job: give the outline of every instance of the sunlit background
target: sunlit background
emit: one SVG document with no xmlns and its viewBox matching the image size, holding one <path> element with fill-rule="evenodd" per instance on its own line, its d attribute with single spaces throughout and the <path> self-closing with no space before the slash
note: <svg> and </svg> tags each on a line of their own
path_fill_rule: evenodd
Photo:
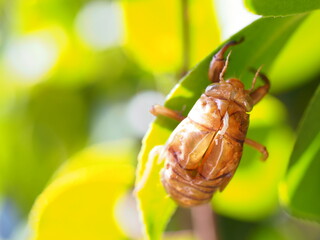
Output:
<svg viewBox="0 0 320 240">
<path fill-rule="evenodd" d="M 148 111 L 152 104 L 163 104 L 165 96 L 184 73 L 211 52 L 223 41 L 259 17 L 247 11 L 240 0 L 190 1 L 189 23 L 190 37 L 186 44 L 180 1 L 148 0 L 125 1 L 51 0 L 5 0 L 0 2 L 0 226 L 0 240 L 30 239 L 34 230 L 39 231 L 37 240 L 62 239 L 74 239 L 75 231 L 80 231 L 83 239 L 100 239 L 103 235 L 111 239 L 138 239 L 143 237 L 134 198 L 131 193 L 134 182 L 134 172 L 142 138 L 153 118 Z M 220 201 L 217 195 L 218 227 L 223 239 L 237 239 L 240 234 L 245 239 L 320 239 L 320 228 L 314 224 L 293 219 L 277 207 L 276 196 L 272 196 L 258 206 L 246 206 L 248 202 L 244 198 L 232 208 L 225 199 Z M 253 116 L 253 127 L 277 126 L 277 130 L 268 136 L 275 149 L 283 143 L 284 149 L 278 149 L 286 159 L 276 171 L 277 165 L 268 166 L 274 174 L 266 177 L 271 180 L 276 175 L 276 181 L 281 177 L 292 146 L 297 124 L 315 86 L 317 72 L 299 84 L 279 86 L 265 102 Z M 168 226 L 168 232 L 176 232 L 181 239 L 191 239 L 191 218 L 188 209 L 179 209 Z M 70 219 L 64 238 L 56 238 L 53 233 L 55 228 L 45 218 L 49 215 L 58 222 L 62 219 Z M 241 182 L 241 174 L 259 174 L 258 167 L 248 164 L 247 170 L 239 173 L 239 186 L 246 186 L 246 182 Z M 300 105 L 293 109 L 285 105 L 303 92 L 307 92 L 301 100 Z M 50 183 L 49 187 L 29 214 L 36 198 Z M 230 186 L 230 199 L 240 194 Z M 249 207 L 256 208 L 256 214 L 243 212 Z M 268 186 L 273 195 L 276 188 L 276 182 Z M 74 203 L 75 209 L 68 209 L 69 202 Z M 258 187 L 252 194 L 259 197 Z M 103 179 L 102 169 L 109 173 Z M 271 107 L 274 111 L 265 113 Z M 42 226 L 37 223 L 44 221 Z M 95 232 L 90 234 L 92 228 Z"/>
</svg>

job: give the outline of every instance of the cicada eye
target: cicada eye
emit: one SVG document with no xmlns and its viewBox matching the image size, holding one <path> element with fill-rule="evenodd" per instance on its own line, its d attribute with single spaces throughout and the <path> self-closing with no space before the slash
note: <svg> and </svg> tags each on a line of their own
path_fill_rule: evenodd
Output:
<svg viewBox="0 0 320 240">
<path fill-rule="evenodd" d="M 215 90 L 219 88 L 219 84 L 210 84 L 209 87 L 208 85 L 205 91 L 205 92 L 209 92 Z"/>
</svg>

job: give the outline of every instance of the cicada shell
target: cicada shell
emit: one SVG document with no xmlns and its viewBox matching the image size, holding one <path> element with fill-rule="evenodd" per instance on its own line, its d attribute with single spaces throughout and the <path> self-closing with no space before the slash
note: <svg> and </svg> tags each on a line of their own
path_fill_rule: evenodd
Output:
<svg viewBox="0 0 320 240">
<path fill-rule="evenodd" d="M 187 117 L 183 117 L 177 112 L 161 106 L 157 106 L 152 109 L 152 113 L 156 115 L 164 115 L 181 121 L 172 134 L 162 149 L 159 158 L 165 161 L 164 167 L 161 174 L 161 180 L 167 192 L 179 205 L 187 207 L 199 205 L 210 201 L 215 191 L 224 189 L 234 175 L 241 159 L 244 143 L 248 144 L 260 151 L 263 155 L 263 159 L 267 158 L 268 154 L 265 147 L 254 141 L 246 138 L 247 131 L 249 124 L 249 113 L 255 104 L 262 99 L 264 95 L 268 92 L 270 84 L 266 76 L 257 71 L 253 81 L 252 88 L 248 90 L 245 89 L 244 85 L 240 80 L 235 78 L 224 80 L 223 75 L 227 68 L 229 54 L 225 61 L 223 57 L 224 52 L 232 45 L 238 44 L 238 42 L 229 42 L 215 55 L 209 69 L 209 78 L 213 83 L 209 85 L 190 111 Z M 259 75 L 266 84 L 254 90 L 255 81 Z"/>
</svg>

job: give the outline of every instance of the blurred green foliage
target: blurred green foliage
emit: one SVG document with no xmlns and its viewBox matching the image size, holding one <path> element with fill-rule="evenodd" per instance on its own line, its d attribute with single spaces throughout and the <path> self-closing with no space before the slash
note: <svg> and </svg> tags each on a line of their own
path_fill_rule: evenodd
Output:
<svg viewBox="0 0 320 240">
<path fill-rule="evenodd" d="M 118 142 L 94 146 L 87 149 L 79 153 L 67 163 L 63 165 L 55 175 L 54 178 L 50 184 L 37 200 L 33 208 L 30 219 L 33 227 L 33 239 L 102 239 L 106 238 L 115 239 L 124 239 L 125 237 L 114 217 L 114 210 L 118 198 L 131 186 L 134 176 L 134 172 L 133 161 L 134 151 L 129 141 Z"/>
<path fill-rule="evenodd" d="M 217 19 L 216 3 L 209 0 L 147 0 L 92 1 L 86 0 L 63 1 L 59 0 L 2 0 L 0 4 L 0 233 L 0 239 L 29 239 L 30 236 L 21 236 L 20 228 L 32 228 L 33 238 L 38 240 L 63 239 L 141 239 L 142 224 L 137 224 L 137 212 L 134 201 L 121 201 L 131 195 L 134 182 L 134 169 L 137 165 L 137 180 L 139 181 L 147 164 L 149 152 L 154 146 L 164 144 L 177 122 L 160 117 L 152 124 L 143 142 L 139 163 L 135 161 L 142 137 L 131 124 L 128 110 L 133 98 L 145 91 L 168 93 L 176 82 L 177 76 L 196 65 L 174 88 L 167 98 L 166 106 L 187 113 L 208 84 L 207 73 L 209 61 L 221 44 L 220 33 L 224 27 Z M 213 200 L 213 206 L 219 215 L 218 227 L 223 239 L 299 239 L 303 236 L 312 240 L 320 237 L 319 227 L 283 214 L 278 199 L 277 186 L 284 174 L 296 134 L 297 139 L 287 173 L 280 185 L 282 203 L 291 213 L 301 217 L 319 220 L 318 187 L 319 127 L 319 90 L 314 96 L 298 132 L 290 123 L 299 121 L 319 81 L 320 72 L 318 68 L 320 61 L 319 1 L 265 1 L 245 0 L 251 11 L 266 16 L 293 15 L 281 18 L 276 17 L 264 18 L 257 20 L 230 38 L 237 40 L 244 36 L 246 41 L 234 48 L 226 77 L 239 77 L 248 87 L 253 76 L 247 68 L 263 66 L 263 70 L 271 79 L 273 97 L 269 97 L 253 111 L 249 136 L 266 145 L 270 151 L 270 160 L 266 163 L 258 162 L 259 154 L 247 148 L 238 172 L 228 188 Z M 144 218 L 144 230 L 154 239 L 159 239 L 166 229 L 176 232 L 165 234 L 164 239 L 196 239 L 191 231 L 188 210 L 181 209 L 173 216 L 176 205 L 166 194 L 159 181 L 160 164 L 151 161 L 152 173 L 145 186 L 137 193 Z M 138 104 L 132 110 L 138 122 L 144 123 L 148 117 L 148 108 Z M 8 200 L 19 214 L 19 222 L 9 221 L 12 217 L 4 206 Z M 117 214 L 119 208 L 125 213 L 124 221 Z M 25 224 L 31 209 L 30 225 Z"/>
<path fill-rule="evenodd" d="M 308 107 L 299 127 L 298 137 L 293 150 L 288 168 L 288 173 L 284 181 L 281 186 L 283 200 L 292 213 L 304 218 L 320 221 L 320 207 L 316 199 L 319 194 L 319 188 L 315 187 L 320 180 L 317 173 L 319 169 L 320 147 L 320 128 L 319 124 L 320 116 L 318 110 L 320 107 L 320 87 L 318 87 Z"/>
<path fill-rule="evenodd" d="M 297 14 L 305 12 L 308 12 L 320 8 L 320 1 L 318 0 L 296 0 L 292 1 L 288 0 L 277 0 L 279 1 L 271 0 L 262 1 L 256 0 L 245 0 L 247 7 L 255 13 L 260 15 L 267 16 L 283 16 L 293 14 Z"/>
</svg>

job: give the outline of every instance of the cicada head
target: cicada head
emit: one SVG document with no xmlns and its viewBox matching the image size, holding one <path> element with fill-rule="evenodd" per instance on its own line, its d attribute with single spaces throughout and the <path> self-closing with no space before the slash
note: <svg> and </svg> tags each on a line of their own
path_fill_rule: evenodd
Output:
<svg viewBox="0 0 320 240">
<path fill-rule="evenodd" d="M 206 88 L 205 93 L 207 96 L 212 97 L 227 99 L 227 100 L 234 101 L 245 108 L 247 112 L 251 111 L 253 106 L 253 103 L 248 91 L 246 90 L 244 85 L 240 80 L 235 78 L 232 78 L 225 81 L 211 84 Z"/>
</svg>

